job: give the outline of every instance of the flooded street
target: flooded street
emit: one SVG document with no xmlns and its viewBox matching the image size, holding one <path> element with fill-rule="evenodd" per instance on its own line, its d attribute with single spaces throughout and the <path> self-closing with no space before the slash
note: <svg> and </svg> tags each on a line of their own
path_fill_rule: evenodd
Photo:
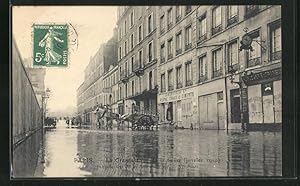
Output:
<svg viewBox="0 0 300 186">
<path fill-rule="evenodd" d="M 38 153 L 39 154 L 35 170 L 34 176 L 41 177 L 82 177 L 86 176 L 93 177 L 153 177 L 210 176 L 281 176 L 281 171 L 282 161 L 281 132 L 251 132 L 245 133 L 237 131 L 197 130 L 178 130 L 170 131 L 164 130 L 142 131 L 133 131 L 126 129 L 122 131 L 114 130 L 110 131 L 102 130 L 95 130 L 68 128 L 64 121 L 60 121 L 55 129 L 50 129 L 46 131 L 44 140 Z"/>
</svg>

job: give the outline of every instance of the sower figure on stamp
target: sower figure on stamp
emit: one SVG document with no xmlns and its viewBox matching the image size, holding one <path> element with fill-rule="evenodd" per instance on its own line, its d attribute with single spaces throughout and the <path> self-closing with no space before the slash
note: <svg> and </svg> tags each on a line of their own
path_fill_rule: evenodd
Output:
<svg viewBox="0 0 300 186">
<path fill-rule="evenodd" d="M 54 40 L 58 42 L 62 43 L 65 41 L 60 39 L 56 36 L 62 35 L 62 33 L 57 32 L 53 30 L 53 27 L 50 27 L 48 31 L 41 41 L 39 42 L 39 46 L 45 48 L 45 56 L 44 60 L 48 63 L 46 64 L 51 64 L 51 62 L 57 62 L 55 63 L 59 64 L 59 62 L 62 57 L 61 55 L 54 51 Z"/>
</svg>

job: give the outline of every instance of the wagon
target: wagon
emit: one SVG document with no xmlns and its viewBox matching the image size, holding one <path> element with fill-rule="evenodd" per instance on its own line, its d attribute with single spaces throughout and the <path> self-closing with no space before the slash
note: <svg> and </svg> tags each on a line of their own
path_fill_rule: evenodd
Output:
<svg viewBox="0 0 300 186">
<path fill-rule="evenodd" d="M 131 123 L 131 126 L 132 130 L 138 130 L 147 129 L 145 130 L 153 129 L 155 126 L 158 127 L 158 122 L 159 118 L 157 114 L 148 114 L 132 113 L 134 114 L 129 114 L 121 116 L 121 120 L 126 121 Z"/>
</svg>

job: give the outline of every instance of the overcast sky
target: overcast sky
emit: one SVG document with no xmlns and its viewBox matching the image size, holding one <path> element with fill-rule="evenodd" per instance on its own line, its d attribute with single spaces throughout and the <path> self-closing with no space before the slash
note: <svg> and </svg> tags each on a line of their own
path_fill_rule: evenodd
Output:
<svg viewBox="0 0 300 186">
<path fill-rule="evenodd" d="M 45 82 L 45 86 L 51 90 L 51 97 L 48 101 L 48 104 L 50 111 L 55 111 L 64 109 L 70 106 L 76 106 L 76 90 L 83 81 L 84 71 L 85 66 L 88 64 L 90 57 L 94 55 L 99 48 L 101 44 L 106 42 L 113 36 L 113 30 L 116 26 L 117 16 L 117 6 L 69 6 L 19 6 L 17 7 L 13 7 L 13 36 L 15 37 L 17 45 L 23 59 L 32 57 L 32 25 L 35 23 L 71 23 L 75 28 L 78 34 L 79 45 L 77 50 L 71 52 L 69 56 L 69 67 L 62 69 L 54 69 L 48 68 L 46 72 Z"/>
</svg>

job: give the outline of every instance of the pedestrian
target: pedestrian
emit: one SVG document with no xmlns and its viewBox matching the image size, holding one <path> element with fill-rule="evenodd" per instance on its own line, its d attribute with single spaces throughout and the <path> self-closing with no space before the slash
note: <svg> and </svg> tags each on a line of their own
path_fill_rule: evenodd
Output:
<svg viewBox="0 0 300 186">
<path fill-rule="evenodd" d="M 167 121 L 169 121 L 171 125 L 172 123 L 173 125 L 173 111 L 172 104 L 171 101 L 168 105 L 166 117 L 167 117 Z"/>
</svg>

